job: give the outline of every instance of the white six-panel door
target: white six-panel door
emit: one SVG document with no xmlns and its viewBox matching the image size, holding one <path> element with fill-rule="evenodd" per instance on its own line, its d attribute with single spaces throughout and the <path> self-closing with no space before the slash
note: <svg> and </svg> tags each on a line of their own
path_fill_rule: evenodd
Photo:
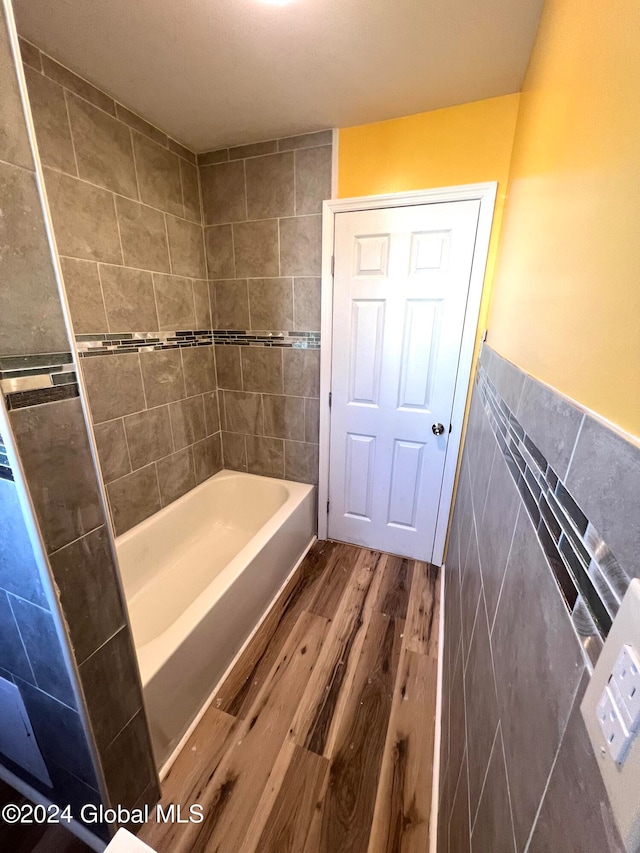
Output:
<svg viewBox="0 0 640 853">
<path fill-rule="evenodd" d="M 432 553 L 478 220 L 480 201 L 459 201 L 385 209 L 338 213 L 335 218 L 331 424 L 328 533 L 331 538 L 428 561 Z"/>
</svg>

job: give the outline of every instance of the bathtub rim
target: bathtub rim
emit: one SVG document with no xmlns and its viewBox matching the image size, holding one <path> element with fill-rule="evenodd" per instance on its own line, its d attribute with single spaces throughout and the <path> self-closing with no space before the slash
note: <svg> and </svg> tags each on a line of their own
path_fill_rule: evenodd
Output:
<svg viewBox="0 0 640 853">
<path fill-rule="evenodd" d="M 194 625 L 202 621 L 241 573 L 278 532 L 283 524 L 315 489 L 313 485 L 252 474 L 222 469 L 177 500 L 124 533 L 115 542 L 117 551 L 118 544 L 135 535 L 147 535 L 154 526 L 170 516 L 171 510 L 192 500 L 216 482 L 232 479 L 267 481 L 287 490 L 287 496 L 284 502 L 240 550 L 165 630 L 146 643 L 138 645 L 135 635 L 135 626 L 132 621 L 132 632 L 138 665 L 143 689 L 157 675 L 176 649 L 185 641 Z M 123 576 L 123 585 L 126 593 L 127 583 L 124 577 L 126 569 L 120 560 L 120 570 Z M 127 602 L 130 607 L 133 596 L 127 595 Z"/>
</svg>

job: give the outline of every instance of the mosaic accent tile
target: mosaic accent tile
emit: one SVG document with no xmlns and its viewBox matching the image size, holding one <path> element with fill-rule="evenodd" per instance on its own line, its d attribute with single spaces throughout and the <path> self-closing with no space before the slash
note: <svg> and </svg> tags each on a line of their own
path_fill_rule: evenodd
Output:
<svg viewBox="0 0 640 853">
<path fill-rule="evenodd" d="M 484 367 L 480 365 L 475 379 L 480 397 L 495 437 L 533 524 L 579 636 L 584 639 L 583 646 L 591 659 L 595 659 L 608 633 L 629 583 L 630 578 L 539 449 L 527 434 L 507 404 L 501 397 Z"/>
<path fill-rule="evenodd" d="M 321 337 L 319 332 L 295 331 L 286 331 L 208 330 L 182 330 L 178 331 L 91 334 L 75 336 L 79 358 L 116 353 L 139 352 L 146 349 L 161 350 L 199 346 L 220 345 L 280 347 L 310 349 L 320 349 Z"/>
<path fill-rule="evenodd" d="M 12 481 L 14 480 L 13 473 L 10 466 L 3 438 L 0 433 L 0 479 Z"/>
<path fill-rule="evenodd" d="M 0 386 L 9 410 L 65 399 L 80 395 L 72 352 L 0 357 Z"/>
</svg>

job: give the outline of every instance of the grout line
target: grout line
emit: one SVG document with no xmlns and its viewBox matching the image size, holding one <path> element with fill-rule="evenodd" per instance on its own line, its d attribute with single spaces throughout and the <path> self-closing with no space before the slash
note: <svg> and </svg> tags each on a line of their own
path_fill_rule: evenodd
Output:
<svg viewBox="0 0 640 853">
<path fill-rule="evenodd" d="M 133 135 L 133 130 L 129 126 L 129 132 L 131 148 L 132 157 L 138 197 L 135 201 L 141 202 L 142 196 L 140 189 L 140 184 L 139 180 L 137 164 L 137 160 L 135 152 L 134 140 Z"/>
<path fill-rule="evenodd" d="M 501 723 L 501 719 L 499 722 L 501 751 L 502 755 L 503 767 L 505 774 L 510 815 L 513 844 L 513 849 L 516 850 L 517 848 L 515 833 L 515 829 L 513 817 L 513 807 L 507 768 L 506 755 L 504 745 L 504 740 L 502 736 Z"/>
<path fill-rule="evenodd" d="M 165 235 L 167 242 L 167 250 L 169 261 L 169 270 L 170 274 L 173 274 L 173 262 L 171 250 L 168 230 L 167 213 L 163 212 Z"/>
<path fill-rule="evenodd" d="M 562 478 L 562 482 L 566 484 L 568 480 L 569 474 L 574 458 L 586 419 L 586 413 L 583 413 L 574 444 L 564 477 Z"/>
<path fill-rule="evenodd" d="M 63 89 L 63 98 L 65 105 L 65 110 L 66 114 L 70 140 L 76 169 L 76 176 L 71 176 L 79 179 L 80 177 L 77 155 L 75 144 L 70 116 L 68 101 L 68 92 Z"/>
<path fill-rule="evenodd" d="M 31 660 L 26 647 L 19 624 L 12 606 L 11 601 L 12 594 L 5 590 L 4 591 L 6 600 L 13 618 L 13 622 L 19 637 L 31 674 L 33 680 L 33 684 L 37 689 L 41 689 L 36 678 L 31 661 Z M 50 614 L 53 620 L 53 614 L 45 608 L 39 607 L 43 611 Z M 15 673 L 10 674 L 15 675 L 18 677 Z M 12 596 L 17 598 L 19 596 Z M 31 604 L 33 602 L 27 602 Z M 68 670 L 67 673 L 69 675 Z"/>
<path fill-rule="evenodd" d="M 516 531 L 522 506 L 522 501 L 520 501 L 517 508 L 515 520 L 503 573 L 499 592 L 489 632 L 490 641 L 493 634 L 493 631 L 502 596 L 504 585 L 505 583 Z"/>
<path fill-rule="evenodd" d="M 249 222 L 248 209 L 248 197 L 247 186 L 246 163 L 246 158 L 242 158 L 243 168 L 244 193 L 245 201 L 245 221 Z"/>
<path fill-rule="evenodd" d="M 498 719 L 490 752 L 484 774 L 473 821 L 473 823 L 470 827 L 470 835 L 472 835 L 477 819 L 488 775 L 489 769 L 493 755 L 500 729 L 500 719 Z"/>
<path fill-rule="evenodd" d="M 132 461 L 126 427 L 125 420 L 124 416 L 118 419 L 122 421 L 122 425 L 125 441 L 125 445 L 129 462 L 129 467 L 130 469 L 128 473 L 133 473 L 134 469 Z"/>
<path fill-rule="evenodd" d="M 99 285 L 106 323 L 109 328 L 109 321 L 104 293 L 104 289 L 102 284 L 102 280 L 100 270 L 101 263 L 95 262 Z M 75 345 L 76 342 L 74 340 L 74 349 L 78 349 Z M 107 330 L 109 332 L 108 327 Z"/>
</svg>

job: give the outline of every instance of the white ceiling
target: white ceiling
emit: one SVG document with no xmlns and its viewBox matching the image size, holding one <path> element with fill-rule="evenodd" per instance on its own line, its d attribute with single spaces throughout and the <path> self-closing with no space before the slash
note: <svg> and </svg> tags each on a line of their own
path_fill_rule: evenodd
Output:
<svg viewBox="0 0 640 853">
<path fill-rule="evenodd" d="M 320 129 L 366 123 L 519 91 L 526 68 L 543 0 L 293 0 L 285 6 L 268 5 L 258 0 L 13 0 L 20 34 L 197 152 Z"/>
</svg>

